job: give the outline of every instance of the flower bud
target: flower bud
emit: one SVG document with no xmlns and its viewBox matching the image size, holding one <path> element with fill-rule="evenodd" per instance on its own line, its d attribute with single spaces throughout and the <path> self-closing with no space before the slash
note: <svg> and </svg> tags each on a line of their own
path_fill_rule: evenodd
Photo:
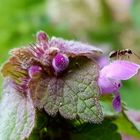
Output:
<svg viewBox="0 0 140 140">
<path fill-rule="evenodd" d="M 52 65 L 53 67 L 56 72 L 58 72 L 58 73 L 63 71 L 68 67 L 69 63 L 69 58 L 64 54 L 59 53 L 53 58 Z"/>
<path fill-rule="evenodd" d="M 28 69 L 28 73 L 31 79 L 32 78 L 36 78 L 40 77 L 42 69 L 40 66 L 34 65 L 32 66 Z"/>
<path fill-rule="evenodd" d="M 41 31 L 39 32 L 38 32 L 36 36 L 37 40 L 37 41 L 41 42 L 45 41 L 48 42 L 48 37 L 46 33 L 42 31 Z"/>
</svg>

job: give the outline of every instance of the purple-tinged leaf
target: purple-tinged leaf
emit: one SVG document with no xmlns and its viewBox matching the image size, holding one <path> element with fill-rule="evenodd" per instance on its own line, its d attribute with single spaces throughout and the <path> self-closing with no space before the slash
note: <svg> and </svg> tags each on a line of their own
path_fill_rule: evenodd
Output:
<svg viewBox="0 0 140 140">
<path fill-rule="evenodd" d="M 9 62 L 6 62 L 3 66 L 1 70 L 1 72 L 4 77 L 10 77 L 14 80 L 18 80 L 17 79 L 25 77 L 27 74 L 26 70 L 22 69 L 20 65 L 22 64 L 17 60 L 17 58 L 16 57 L 12 57 L 7 61 Z"/>
<path fill-rule="evenodd" d="M 56 115 L 59 109 L 59 107 L 62 101 L 63 93 L 63 86 L 64 82 L 60 78 L 52 77 L 43 77 L 38 80 L 34 79 L 32 79 L 29 84 L 30 94 L 31 92 L 32 98 L 34 102 L 35 107 L 39 108 L 40 109 L 45 108 L 46 112 L 51 115 L 53 116 Z"/>
<path fill-rule="evenodd" d="M 24 95 L 19 93 L 14 89 L 14 85 L 13 85 L 11 80 L 10 79 L 6 79 L 3 91 L 3 95 L 1 99 L 0 106 L 0 139 L 3 140 L 23 140 L 26 138 L 28 138 L 31 132 L 34 127 L 35 115 L 35 109 L 33 105 L 33 103 L 29 95 L 25 96 L 22 96 Z"/>
<path fill-rule="evenodd" d="M 8 62 L 5 63 L 2 67 L 1 72 L 4 77 L 8 76 L 12 77 L 13 76 L 12 73 L 16 71 L 14 70 L 17 70 L 18 66 L 13 64 L 16 64 L 17 60 L 15 57 L 13 57 L 9 59 Z"/>
<path fill-rule="evenodd" d="M 121 80 L 127 80 L 131 78 L 132 77 L 137 74 L 140 67 L 140 65 L 134 63 L 129 61 L 121 60 L 117 60 L 108 65 L 103 68 L 100 72 L 100 76 L 105 76 L 112 79 Z"/>
<path fill-rule="evenodd" d="M 102 50 L 98 48 L 91 45 L 81 43 L 76 41 L 72 41 L 64 40 L 61 38 L 56 38 L 54 37 L 50 40 L 49 45 L 50 43 L 50 47 L 58 47 L 60 50 L 60 52 L 72 57 L 79 56 L 86 56 L 90 58 L 97 57 L 98 57 L 102 54 Z"/>
<path fill-rule="evenodd" d="M 33 62 L 34 61 L 33 58 L 34 56 L 30 50 L 30 48 L 28 47 L 25 47 L 21 48 L 16 48 L 11 50 L 10 53 L 13 57 L 15 57 L 20 64 L 21 64 L 21 68 L 25 69 L 29 67 Z"/>
<path fill-rule="evenodd" d="M 97 123 L 101 122 L 103 120 L 103 116 L 101 107 L 99 101 L 99 89 L 96 81 L 98 76 L 98 69 L 95 63 L 91 62 L 86 63 L 88 64 L 82 64 L 76 69 L 72 71 L 74 72 L 69 72 L 66 76 L 59 78 L 61 77 L 55 77 L 43 78 L 39 80 L 41 81 L 34 81 L 34 80 L 30 82 L 29 86 L 31 90 L 32 97 L 37 108 L 44 108 L 47 113 L 53 116 L 60 112 L 61 115 L 65 118 L 70 119 L 74 119 L 78 117 L 83 120 L 85 121 Z"/>
</svg>

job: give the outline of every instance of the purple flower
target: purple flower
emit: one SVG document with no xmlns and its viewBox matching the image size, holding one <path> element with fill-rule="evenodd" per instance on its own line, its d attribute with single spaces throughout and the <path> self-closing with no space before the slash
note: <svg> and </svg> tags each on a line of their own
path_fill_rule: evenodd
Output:
<svg viewBox="0 0 140 140">
<path fill-rule="evenodd" d="M 114 109 L 118 112 L 120 112 L 122 108 L 121 107 L 121 99 L 120 95 L 119 90 L 122 85 L 121 80 L 127 80 L 131 78 L 132 77 L 137 74 L 140 67 L 140 65 L 136 64 L 135 63 L 123 60 L 117 60 L 103 67 L 100 71 L 98 82 L 98 84 L 100 88 L 102 94 L 109 94 L 114 93 L 114 97 L 112 105 L 113 105 Z"/>
<path fill-rule="evenodd" d="M 52 61 L 52 65 L 55 71 L 58 72 L 58 73 L 63 71 L 68 67 L 69 63 L 69 59 L 66 55 L 58 53 L 53 59 Z"/>
<path fill-rule="evenodd" d="M 102 56 L 102 57 L 97 58 L 97 61 L 99 65 L 100 69 L 101 69 L 105 66 L 109 64 L 109 60 L 106 56 Z"/>
</svg>

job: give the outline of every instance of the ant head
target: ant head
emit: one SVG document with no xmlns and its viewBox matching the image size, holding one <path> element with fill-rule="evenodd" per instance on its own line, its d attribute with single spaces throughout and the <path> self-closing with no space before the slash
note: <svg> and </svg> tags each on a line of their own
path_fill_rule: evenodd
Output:
<svg viewBox="0 0 140 140">
<path fill-rule="evenodd" d="M 132 51 L 130 49 L 126 49 L 126 50 L 128 54 L 132 54 Z"/>
<path fill-rule="evenodd" d="M 109 57 L 111 58 L 115 56 L 116 56 L 117 52 L 118 51 L 112 51 L 111 53 L 110 51 Z"/>
</svg>

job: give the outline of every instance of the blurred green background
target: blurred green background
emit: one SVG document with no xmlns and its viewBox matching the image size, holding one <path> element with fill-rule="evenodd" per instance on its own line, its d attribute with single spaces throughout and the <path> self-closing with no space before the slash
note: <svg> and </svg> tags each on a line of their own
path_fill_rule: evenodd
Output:
<svg viewBox="0 0 140 140">
<path fill-rule="evenodd" d="M 130 48 L 140 56 L 140 15 L 139 17 L 140 9 L 140 0 L 18 0 L 0 0 L 0 62 L 1 66 L 7 59 L 9 50 L 16 47 L 20 47 L 26 45 L 35 41 L 35 35 L 37 31 L 42 30 L 46 31 L 50 36 L 57 36 L 62 37 L 66 39 L 70 39 L 79 40 L 93 44 L 103 48 L 108 54 L 110 51 L 119 49 L 124 48 Z M 140 75 L 131 80 L 123 82 L 125 83 L 121 90 L 121 96 L 128 106 L 136 109 L 140 110 Z M 135 60 L 139 63 L 140 63 L 140 60 Z M 2 76 L 1 78 L 1 86 L 2 84 Z"/>
</svg>

